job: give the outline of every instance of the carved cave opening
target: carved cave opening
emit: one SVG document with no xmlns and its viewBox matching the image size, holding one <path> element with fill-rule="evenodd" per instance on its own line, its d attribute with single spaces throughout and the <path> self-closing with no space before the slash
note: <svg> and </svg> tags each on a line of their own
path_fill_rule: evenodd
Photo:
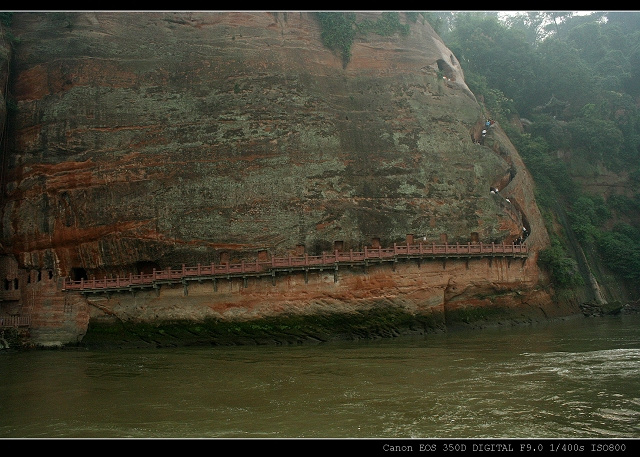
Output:
<svg viewBox="0 0 640 457">
<path fill-rule="evenodd" d="M 158 271 L 162 269 L 156 262 L 150 261 L 139 261 L 135 263 L 135 267 L 137 274 L 141 274 L 148 275 L 153 274 L 154 270 Z"/>
<path fill-rule="evenodd" d="M 86 280 L 88 279 L 88 275 L 86 269 L 81 267 L 72 267 L 70 271 L 70 277 L 72 281 Z"/>
</svg>

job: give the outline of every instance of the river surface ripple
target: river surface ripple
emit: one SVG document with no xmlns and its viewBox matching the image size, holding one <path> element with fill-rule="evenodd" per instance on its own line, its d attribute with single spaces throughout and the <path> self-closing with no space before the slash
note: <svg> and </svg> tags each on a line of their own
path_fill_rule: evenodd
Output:
<svg viewBox="0 0 640 457">
<path fill-rule="evenodd" d="M 553 323 L 371 341 L 344 342 L 316 345 L 114 350 L 46 350 L 0 353 L 0 372 L 3 385 L 0 394 L 0 438 L 534 438 L 640 438 L 640 314 L 578 319 Z"/>
</svg>

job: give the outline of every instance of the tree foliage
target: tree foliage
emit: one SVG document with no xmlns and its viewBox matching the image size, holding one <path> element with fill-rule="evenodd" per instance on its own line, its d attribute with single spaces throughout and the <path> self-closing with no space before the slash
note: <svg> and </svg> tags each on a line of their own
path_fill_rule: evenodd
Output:
<svg viewBox="0 0 640 457">
<path fill-rule="evenodd" d="M 554 240 L 550 247 L 540 252 L 539 259 L 542 264 L 549 270 L 557 286 L 564 288 L 569 288 L 583 284 L 582 277 L 579 275 L 577 262 L 568 255 L 565 249 L 560 242 Z"/>
<path fill-rule="evenodd" d="M 328 49 L 338 52 L 341 56 L 345 66 L 349 62 L 351 55 L 351 47 L 356 33 L 355 26 L 355 13 L 331 12 L 317 12 L 316 17 L 320 24 L 321 28 L 321 39 L 323 43 Z"/>
<path fill-rule="evenodd" d="M 627 224 L 617 224 L 611 232 L 603 232 L 597 240 L 597 245 L 609 268 L 623 276 L 626 279 L 632 281 L 637 285 L 637 281 L 640 280 L 640 233 L 638 229 Z"/>
<path fill-rule="evenodd" d="M 573 201 L 569 215 L 571 222 L 571 227 L 580 240 L 587 243 L 591 243 L 598 238 L 600 232 L 599 227 L 610 218 L 611 214 L 602 196 L 596 195 L 581 195 Z"/>
<path fill-rule="evenodd" d="M 389 36 L 399 32 L 402 35 L 408 35 L 410 28 L 409 24 L 401 24 L 398 12 L 383 12 L 375 22 L 367 18 L 359 23 L 356 22 L 356 16 L 354 12 L 315 12 L 315 16 L 319 23 L 321 28 L 321 39 L 323 43 L 327 48 L 340 54 L 345 68 L 349 62 L 351 57 L 351 47 L 357 35 L 365 35 L 373 33 L 383 36 Z M 418 13 L 408 15 L 409 20 L 417 20 Z"/>
<path fill-rule="evenodd" d="M 461 63 L 470 89 L 483 100 L 492 117 L 499 120 L 533 175 L 538 188 L 536 199 L 552 211 L 559 203 L 565 205 L 572 231 L 581 243 L 594 246 L 605 263 L 625 279 L 636 280 L 640 277 L 640 262 L 636 248 L 640 243 L 637 233 L 640 222 L 640 197 L 632 198 L 614 195 L 606 200 L 601 196 L 583 193 L 572 176 L 593 177 L 605 169 L 629 175 L 627 194 L 640 196 L 640 113 L 637 102 L 640 97 L 640 12 L 597 12 L 587 15 L 577 15 L 567 11 L 527 12 L 501 20 L 494 14 L 479 12 L 456 13 L 445 42 Z M 541 261 L 550 269 L 557 284 L 570 285 L 573 266 L 560 241 L 555 239 L 552 247 L 541 255 Z M 514 115 L 528 120 L 524 131 L 510 127 Z M 611 226 L 623 217 L 627 226 Z"/>
</svg>

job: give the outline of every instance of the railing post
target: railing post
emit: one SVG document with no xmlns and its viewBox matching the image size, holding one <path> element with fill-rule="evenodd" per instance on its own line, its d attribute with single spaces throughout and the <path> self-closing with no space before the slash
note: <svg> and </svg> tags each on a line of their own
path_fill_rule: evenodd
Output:
<svg viewBox="0 0 640 457">
<path fill-rule="evenodd" d="M 406 245 L 406 251 L 407 255 L 418 253 L 421 255 L 428 254 L 430 248 L 431 254 L 442 253 L 447 254 L 451 253 L 460 254 L 464 253 L 481 255 L 486 253 L 497 254 L 505 254 L 528 253 L 528 246 L 524 243 L 517 244 L 513 240 L 510 244 L 503 240 L 498 243 L 492 241 L 490 252 L 482 242 L 475 243 L 467 242 L 467 250 L 464 249 L 464 245 L 457 241 L 451 250 L 447 242 L 437 246 L 435 242 L 429 243 L 431 247 L 427 247 L 427 243 L 419 242 L 418 246 Z M 127 274 L 98 280 L 94 277 L 90 279 L 81 278 L 75 281 L 68 277 L 63 278 L 63 289 L 118 288 L 127 286 Z M 352 262 L 363 256 L 363 260 L 367 260 L 376 256 L 381 259 L 390 255 L 396 256 L 404 252 L 405 246 L 394 242 L 392 255 L 389 248 L 383 249 L 381 245 L 376 248 L 370 248 L 364 245 L 363 251 L 356 251 L 354 257 L 354 250 L 350 248 L 348 260 Z M 241 261 L 241 272 L 245 273 L 250 270 L 257 272 L 264 270 L 270 263 L 272 267 L 283 266 L 283 262 L 287 262 L 287 266 L 292 267 L 294 263 L 294 256 L 290 254 L 286 257 L 280 257 L 272 256 L 270 260 L 262 262 L 257 258 L 249 263 L 244 260 Z M 166 279 L 174 279 L 174 274 L 180 274 L 180 270 L 172 270 L 170 266 L 165 270 L 153 268 L 151 274 L 128 275 L 128 284 L 144 284 L 163 278 L 166 273 Z M 337 248 L 331 256 L 327 251 L 322 251 L 322 256 L 311 256 L 315 259 L 320 258 L 323 265 L 340 262 L 342 253 Z M 196 268 L 189 267 L 199 275 L 206 274 L 207 267 L 198 262 Z M 302 264 L 308 266 L 312 264 L 308 253 L 304 253 Z M 226 261 L 225 266 L 219 273 L 226 272 L 228 275 L 231 271 L 230 263 Z M 183 263 L 181 273 L 183 277 L 188 275 L 187 265 Z M 216 264 L 212 262 L 209 267 L 212 275 L 216 274 Z M 300 261 L 295 256 L 298 266 Z"/>
</svg>

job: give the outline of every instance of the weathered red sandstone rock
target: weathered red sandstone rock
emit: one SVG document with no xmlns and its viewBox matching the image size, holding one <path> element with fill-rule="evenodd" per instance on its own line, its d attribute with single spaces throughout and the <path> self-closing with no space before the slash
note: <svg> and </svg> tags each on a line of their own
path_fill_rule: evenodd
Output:
<svg viewBox="0 0 640 457">
<path fill-rule="evenodd" d="M 548 237 L 533 195 L 533 183 L 513 146 L 496 124 L 483 145 L 474 143 L 484 122 L 483 110 L 467 86 L 456 58 L 426 22 L 399 18 L 411 28 L 407 35 L 382 36 L 371 34 L 355 39 L 348 64 L 322 44 L 320 27 L 311 12 L 207 12 L 14 13 L 11 32 L 16 38 L 9 80 L 15 107 L 5 133 L 2 279 L 19 278 L 18 291 L 4 290 L 13 307 L 33 316 L 32 334 L 43 341 L 80 341 L 90 321 L 103 318 L 153 322 L 169 319 L 255 319 L 269 315 L 347 311 L 382 303 L 416 312 L 444 311 L 449 304 L 485 306 L 488 301 L 469 298 L 496 289 L 509 298 L 506 308 L 533 309 L 542 317 L 554 305 L 549 294 L 537 290 L 545 281 L 536 264 L 537 252 L 548 244 Z M 236 262 L 292 253 L 314 254 L 407 242 L 511 242 L 521 235 L 523 225 L 529 229 L 530 260 L 516 267 L 471 262 L 443 272 L 440 265 L 410 267 L 401 275 L 383 267 L 373 274 L 345 274 L 337 283 L 318 278 L 315 284 L 303 283 L 292 277 L 274 287 L 267 281 L 213 295 L 210 286 L 193 287 L 186 297 L 181 288 L 163 287 L 158 294 L 85 297 L 60 291 L 62 278 L 101 278 L 202 263 Z M 450 292 L 454 285 L 465 288 L 465 301 Z M 377 19 L 380 13 L 357 13 L 357 20 Z M 500 186 L 499 195 L 488 192 L 491 186 Z M 54 329 L 66 329 L 57 340 Z"/>
</svg>

